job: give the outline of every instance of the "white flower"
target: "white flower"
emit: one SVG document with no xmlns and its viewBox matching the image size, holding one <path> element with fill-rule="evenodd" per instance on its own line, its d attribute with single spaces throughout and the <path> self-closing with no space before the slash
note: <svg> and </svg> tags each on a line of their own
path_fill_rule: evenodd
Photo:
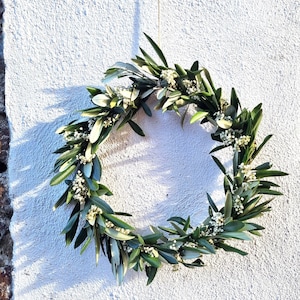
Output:
<svg viewBox="0 0 300 300">
<path fill-rule="evenodd" d="M 72 190 L 74 194 L 73 195 L 73 199 L 78 201 L 82 207 L 84 205 L 88 190 L 85 184 L 85 181 L 80 170 L 78 170 L 74 180 L 72 184 Z"/>
<path fill-rule="evenodd" d="M 95 158 L 96 154 L 94 154 L 90 155 L 87 159 L 86 156 L 82 155 L 79 155 L 79 153 L 76 157 L 78 161 L 79 159 L 80 164 L 84 164 L 92 162 L 93 158 Z"/>
<path fill-rule="evenodd" d="M 80 127 L 79 130 L 69 131 L 65 131 L 63 135 L 64 138 L 67 142 L 81 140 L 88 140 L 89 138 L 89 134 L 85 132 L 84 132 L 82 127 Z"/>
<path fill-rule="evenodd" d="M 150 255 L 151 257 L 155 257 L 157 258 L 159 256 L 158 251 L 153 247 L 145 246 L 141 249 L 142 251 L 143 252 Z"/>
<path fill-rule="evenodd" d="M 251 165 L 250 164 L 246 165 L 243 163 L 242 162 L 239 166 L 239 168 L 244 175 L 245 177 L 246 182 L 253 181 L 255 181 L 257 179 L 256 176 L 256 171 L 252 169 Z"/>
<path fill-rule="evenodd" d="M 178 73 L 174 70 L 168 69 L 166 70 L 162 70 L 160 77 L 163 79 L 167 81 L 170 86 L 175 87 L 176 85 L 176 83 L 175 78 L 179 77 Z"/>
<path fill-rule="evenodd" d="M 240 147 L 245 147 L 250 141 L 251 140 L 251 136 L 245 135 L 244 135 L 240 136 L 241 137 L 235 139 L 234 149 L 239 152 L 241 151 Z"/>
<path fill-rule="evenodd" d="M 116 116 L 111 117 L 107 117 L 107 119 L 103 121 L 103 125 L 105 128 L 113 126 L 116 121 L 120 118 L 120 115 L 118 114 L 114 115 Z"/>
<path fill-rule="evenodd" d="M 220 133 L 220 137 L 225 146 L 228 146 L 233 144 L 235 140 L 235 131 L 232 129 L 227 129 Z"/>
<path fill-rule="evenodd" d="M 214 212 L 209 223 L 210 227 L 211 233 L 213 236 L 220 232 L 223 232 L 224 218 L 224 214 L 223 214 L 219 212 Z"/>
<path fill-rule="evenodd" d="M 88 212 L 86 216 L 87 221 L 91 224 L 90 225 L 94 226 L 97 216 L 98 215 L 102 214 L 103 213 L 102 209 L 98 207 L 95 205 L 91 205 L 91 207 Z"/>
<path fill-rule="evenodd" d="M 215 118 L 216 122 L 220 128 L 227 129 L 229 129 L 232 125 L 233 123 L 232 118 L 231 116 L 227 116 L 222 112 L 219 111 L 215 113 L 216 117 Z"/>
<path fill-rule="evenodd" d="M 196 80 L 191 80 L 185 79 L 184 78 L 183 83 L 186 88 L 186 91 L 189 95 L 198 91 L 197 87 L 197 83 Z"/>
<path fill-rule="evenodd" d="M 235 196 L 233 203 L 233 206 L 235 210 L 237 213 L 238 214 L 242 214 L 243 212 L 244 207 L 242 201 L 244 201 L 244 198 L 239 195 Z"/>
</svg>

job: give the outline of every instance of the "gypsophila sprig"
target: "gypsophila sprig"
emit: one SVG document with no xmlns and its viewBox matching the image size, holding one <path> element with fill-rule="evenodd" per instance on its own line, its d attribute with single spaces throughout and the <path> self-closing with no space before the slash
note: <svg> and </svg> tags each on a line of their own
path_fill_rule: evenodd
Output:
<svg viewBox="0 0 300 300">
<path fill-rule="evenodd" d="M 268 135 L 259 145 L 256 136 L 262 117 L 261 103 L 252 110 L 243 109 L 233 88 L 229 100 L 222 98 L 222 89 L 215 87 L 207 69 L 200 68 L 197 60 L 188 70 L 175 63 L 174 68 L 169 66 L 163 52 L 150 37 L 145 35 L 158 56 L 159 64 L 141 48 L 142 56 L 136 56 L 133 60 L 133 64 L 119 62 L 107 70 L 104 78 L 105 88 L 87 87 L 93 106 L 81 111 L 81 117 L 58 129 L 57 133 L 62 135 L 66 144 L 54 152 L 59 155 L 54 166 L 55 175 L 49 184 L 56 185 L 64 181 L 67 186 L 65 191 L 55 204 L 54 209 L 65 204 L 72 207 L 71 215 L 62 233 L 65 234 L 67 245 L 74 241 L 74 248 L 81 246 L 81 254 L 94 239 L 97 264 L 99 259 L 100 249 L 107 255 L 118 283 L 121 284 L 128 269 L 145 271 L 149 285 L 163 264 L 182 265 L 189 267 L 204 266 L 203 255 L 213 254 L 220 249 L 245 255 L 247 253 L 228 244 L 231 239 L 249 240 L 252 233 L 258 235 L 263 227 L 249 220 L 257 217 L 270 210 L 269 204 L 272 199 L 263 200 L 264 195 L 282 195 L 275 189 L 278 185 L 263 178 L 288 175 L 284 172 L 273 170 L 269 161 L 256 166 L 255 159 L 272 135 Z M 102 199 L 102 195 L 111 196 L 111 191 L 101 182 L 102 168 L 97 151 L 109 136 L 114 128 L 120 128 L 127 124 L 139 135 L 144 136 L 143 129 L 132 119 L 141 108 L 149 118 L 153 114 L 147 103 L 150 97 L 154 97 L 156 101 L 155 109 L 160 109 L 164 112 L 169 110 L 181 115 L 181 107 L 193 107 L 196 111 L 191 117 L 190 123 L 200 122 L 208 122 L 216 127 L 211 139 L 218 140 L 219 144 L 210 153 L 229 147 L 232 152 L 232 167 L 226 169 L 217 157 L 211 156 L 224 175 L 224 206 L 218 208 L 211 197 L 207 195 L 209 205 L 207 218 L 203 221 L 175 216 L 168 219 L 169 227 L 150 226 L 151 233 L 142 236 L 136 228 L 123 220 L 119 215 L 129 217 L 129 213 L 117 213 Z M 124 77 L 129 78 L 129 86 L 110 87 L 109 81 Z"/>
</svg>

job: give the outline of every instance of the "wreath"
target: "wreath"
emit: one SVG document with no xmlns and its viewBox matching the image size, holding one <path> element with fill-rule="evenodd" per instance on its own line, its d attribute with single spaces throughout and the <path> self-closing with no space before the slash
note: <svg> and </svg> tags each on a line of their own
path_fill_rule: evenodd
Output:
<svg viewBox="0 0 300 300">
<path fill-rule="evenodd" d="M 107 256 L 118 284 L 122 282 L 128 269 L 145 271 L 148 279 L 147 284 L 151 283 L 163 263 L 174 265 L 181 264 L 187 267 L 197 267 L 205 265 L 202 259 L 205 254 L 213 254 L 219 249 L 244 255 L 248 253 L 227 244 L 230 239 L 249 240 L 249 235 L 259 235 L 263 227 L 250 221 L 270 210 L 270 203 L 273 199 L 262 200 L 263 195 L 283 195 L 275 189 L 277 184 L 264 178 L 287 175 L 286 173 L 273 169 L 269 161 L 259 165 L 254 165 L 254 160 L 271 137 L 267 135 L 259 145 L 256 139 L 257 132 L 262 118 L 262 104 L 257 105 L 253 110 L 242 108 L 235 90 L 231 90 L 230 100 L 222 99 L 222 89 L 215 87 L 207 69 L 199 67 L 198 61 L 194 62 L 190 69 L 185 69 L 177 64 L 170 68 L 164 55 L 159 47 L 149 36 L 144 34 L 160 60 L 159 64 L 144 50 L 140 49 L 142 55 L 132 59 L 133 64 L 118 62 L 106 71 L 103 81 L 105 88 L 87 87 L 94 107 L 81 110 L 81 117 L 58 129 L 57 133 L 62 135 L 65 141 L 65 145 L 54 152 L 59 155 L 54 166 L 55 175 L 49 183 L 53 186 L 64 181 L 68 187 L 53 207 L 54 210 L 64 204 L 73 208 L 63 232 L 67 246 L 74 240 L 74 248 L 81 246 L 81 254 L 94 239 L 96 264 L 101 251 Z M 150 226 L 151 232 L 145 235 L 139 234 L 132 225 L 120 218 L 130 216 L 128 212 L 117 212 L 103 199 L 113 194 L 107 187 L 101 183 L 102 166 L 96 150 L 111 135 L 113 128 L 119 129 L 127 123 L 139 135 L 144 136 L 143 129 L 132 119 L 141 108 L 149 118 L 152 114 L 147 102 L 153 95 L 157 101 L 155 108 L 164 111 L 174 111 L 184 119 L 188 107 L 192 106 L 196 112 L 191 116 L 190 123 L 201 122 L 210 122 L 215 128 L 215 132 L 211 134 L 211 138 L 220 144 L 209 152 L 215 152 L 228 147 L 232 149 L 232 167 L 228 169 L 212 154 L 212 158 L 224 175 L 224 207 L 218 208 L 209 194 L 207 194 L 209 205 L 207 218 L 202 222 L 192 222 L 190 217 L 175 216 L 168 219 L 169 227 Z M 106 84 L 113 79 L 126 77 L 131 82 L 128 87 L 112 87 Z"/>
</svg>

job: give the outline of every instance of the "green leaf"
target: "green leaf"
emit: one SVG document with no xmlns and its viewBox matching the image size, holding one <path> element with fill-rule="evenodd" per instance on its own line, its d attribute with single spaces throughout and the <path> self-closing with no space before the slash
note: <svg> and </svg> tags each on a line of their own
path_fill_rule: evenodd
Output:
<svg viewBox="0 0 300 300">
<path fill-rule="evenodd" d="M 178 262 L 176 258 L 174 256 L 169 253 L 163 252 L 165 251 L 158 250 L 159 255 L 161 255 L 168 263 L 173 264 L 178 264 Z"/>
<path fill-rule="evenodd" d="M 139 257 L 141 250 L 140 252 L 140 248 L 136 248 L 138 249 L 133 249 L 130 255 L 129 261 L 132 262 L 136 261 Z"/>
<path fill-rule="evenodd" d="M 224 211 L 224 218 L 226 219 L 231 217 L 232 209 L 232 195 L 230 191 L 227 191 L 226 196 Z"/>
<path fill-rule="evenodd" d="M 128 120 L 128 122 L 130 126 L 137 134 L 141 136 L 145 136 L 144 132 L 143 131 L 138 124 L 137 124 L 133 121 L 132 120 Z"/>
<path fill-rule="evenodd" d="M 69 218 L 69 219 L 67 224 L 61 233 L 62 234 L 64 234 L 70 231 L 73 226 L 79 218 L 79 212 L 78 212 L 74 214 Z"/>
<path fill-rule="evenodd" d="M 188 247 L 184 247 L 182 255 L 183 259 L 194 259 L 200 257 L 203 252 L 201 252 L 203 251 L 197 248 Z M 208 253 L 209 253 L 209 251 L 205 252 Z"/>
<path fill-rule="evenodd" d="M 161 263 L 162 262 L 158 259 L 160 258 L 153 257 L 148 254 L 147 254 L 143 252 L 141 253 L 141 257 L 153 267 L 157 268 L 160 267 Z"/>
<path fill-rule="evenodd" d="M 63 205 L 66 201 L 69 190 L 69 188 L 68 188 L 59 199 L 55 204 L 53 207 L 53 211 L 57 209 L 59 206 Z"/>
<path fill-rule="evenodd" d="M 233 221 L 232 221 L 223 226 L 224 231 L 229 232 L 234 232 L 238 231 L 244 227 L 245 226 L 243 222 L 235 220 Z"/>
<path fill-rule="evenodd" d="M 157 76 L 159 75 L 159 70 L 158 65 L 146 51 L 141 48 L 140 49 L 140 50 L 142 53 L 144 57 L 147 64 L 148 69 L 152 72 L 151 73 Z"/>
<path fill-rule="evenodd" d="M 226 175 L 227 173 L 226 169 L 225 168 L 222 163 L 221 163 L 217 157 L 213 156 L 212 157 L 214 161 L 220 169 L 222 172 L 222 173 Z"/>
<path fill-rule="evenodd" d="M 136 229 L 127 223 L 123 221 L 116 217 L 112 214 L 103 213 L 103 216 L 109 220 L 117 226 L 125 229 L 133 230 Z"/>
<path fill-rule="evenodd" d="M 90 133 L 89 138 L 89 139 L 91 143 L 95 143 L 99 138 L 102 130 L 103 124 L 103 123 L 102 119 L 97 119 L 97 120 L 94 125 Z"/>
<path fill-rule="evenodd" d="M 151 37 L 149 37 L 145 32 L 144 34 L 154 49 L 160 59 L 163 63 L 165 67 L 168 67 L 167 61 L 163 53 L 158 45 L 153 41 Z"/>
<path fill-rule="evenodd" d="M 74 248 L 76 248 L 80 246 L 84 241 L 87 237 L 87 229 L 83 227 L 77 237 L 74 244 Z"/>
<path fill-rule="evenodd" d="M 98 190 L 97 192 L 98 196 L 104 195 L 111 196 L 114 194 L 104 185 L 103 184 L 99 184 L 98 186 Z"/>
<path fill-rule="evenodd" d="M 146 245 L 147 244 L 152 244 L 157 243 L 157 242 L 163 235 L 163 234 L 159 232 L 160 233 L 155 233 L 143 236 L 142 237 Z"/>
<path fill-rule="evenodd" d="M 90 198 L 91 202 L 95 205 L 102 209 L 103 211 L 107 213 L 112 214 L 114 213 L 112 209 L 105 201 L 98 197 L 93 196 L 91 197 Z"/>
<path fill-rule="evenodd" d="M 256 169 L 253 170 L 266 170 L 271 168 L 272 166 L 269 162 L 265 162 L 267 163 L 264 163 L 254 168 Z"/>
<path fill-rule="evenodd" d="M 140 102 L 143 109 L 147 116 L 148 115 L 150 118 L 152 115 L 152 113 L 148 105 L 143 101 Z"/>
<path fill-rule="evenodd" d="M 98 94 L 92 98 L 92 102 L 96 105 L 102 107 L 108 107 L 110 106 L 110 102 L 112 101 L 110 97 L 106 94 L 101 94 L 103 93 L 99 94 Z"/>
<path fill-rule="evenodd" d="M 185 231 L 179 227 L 179 226 L 172 222 L 170 222 L 172 225 L 176 230 L 180 236 L 186 236 L 187 235 L 186 231 Z"/>
<path fill-rule="evenodd" d="M 191 118 L 190 122 L 191 124 L 201 120 L 202 119 L 206 117 L 209 113 L 205 111 L 199 111 L 195 113 Z"/>
<path fill-rule="evenodd" d="M 87 89 L 91 96 L 94 96 L 98 94 L 101 94 L 102 92 L 100 89 L 93 87 L 88 86 L 88 87 L 85 88 Z"/>
<path fill-rule="evenodd" d="M 186 232 L 190 227 L 191 229 L 190 222 L 190 217 L 189 215 L 184 225 L 183 231 L 185 231 Z"/>
<path fill-rule="evenodd" d="M 73 240 L 75 236 L 77 229 L 79 221 L 79 216 L 76 218 L 74 223 L 70 229 L 70 230 L 65 233 L 65 237 L 66 245 L 69 245 Z"/>
<path fill-rule="evenodd" d="M 218 236 L 226 238 L 231 238 L 243 240 L 251 240 L 249 236 L 244 232 L 223 232 L 219 234 L 218 235 Z"/>
<path fill-rule="evenodd" d="M 148 89 L 141 94 L 140 98 L 143 99 L 147 98 L 155 91 L 153 90 L 155 89 L 151 88 L 149 89 Z M 141 104 L 146 102 L 142 101 Z"/>
<path fill-rule="evenodd" d="M 281 176 L 285 176 L 289 174 L 281 171 L 273 170 L 257 170 L 256 173 L 256 177 L 259 178 L 270 177 Z"/>
<path fill-rule="evenodd" d="M 266 136 L 264 140 L 260 145 L 254 152 L 252 156 L 253 160 L 255 158 L 262 149 L 263 147 L 268 141 L 272 136 L 273 135 L 269 135 L 267 136 Z"/>
<path fill-rule="evenodd" d="M 218 247 L 222 248 L 223 249 L 227 252 L 234 252 L 244 256 L 247 255 L 247 252 L 245 252 L 241 250 L 228 245 L 223 243 L 218 243 Z"/>
<path fill-rule="evenodd" d="M 277 196 L 284 195 L 281 192 L 273 190 L 268 189 L 258 188 L 257 190 L 257 194 L 273 195 Z"/>
<path fill-rule="evenodd" d="M 214 152 L 218 151 L 227 147 L 229 147 L 224 145 L 220 145 L 214 148 L 209 152 L 210 154 Z"/>
<path fill-rule="evenodd" d="M 100 229 L 98 227 L 94 227 L 94 234 L 95 250 L 95 255 L 96 265 L 97 265 L 99 261 L 101 246 L 100 248 L 101 242 L 101 238 Z"/>
<path fill-rule="evenodd" d="M 209 72 L 206 68 L 203 68 L 203 73 L 204 71 L 205 76 L 207 79 L 213 91 L 215 91 L 215 88 Z M 208 90 L 209 92 L 211 91 L 209 90 Z M 205 85 L 205 82 L 204 83 Z"/>
<path fill-rule="evenodd" d="M 199 245 L 204 247 L 210 252 L 214 254 L 215 253 L 215 249 L 213 245 L 208 242 L 207 240 L 202 238 L 203 239 L 198 239 L 198 241 L 197 241 Z"/>
<path fill-rule="evenodd" d="M 224 178 L 224 185 L 223 183 L 224 187 L 225 195 L 227 192 L 231 192 L 231 187 L 228 179 L 225 175 Z"/>
<path fill-rule="evenodd" d="M 186 76 L 187 74 L 186 70 L 179 65 L 177 64 L 175 64 L 175 66 L 176 70 L 180 77 L 181 76 Z"/>
<path fill-rule="evenodd" d="M 207 197 L 211 208 L 216 212 L 218 212 L 218 209 L 211 197 L 207 192 Z"/>
<path fill-rule="evenodd" d="M 194 72 L 199 70 L 199 62 L 197 61 L 195 61 L 191 67 L 191 69 L 190 70 Z"/>
<path fill-rule="evenodd" d="M 93 158 L 92 163 L 93 165 L 92 170 L 91 177 L 95 180 L 99 182 L 101 178 L 102 170 L 100 161 L 97 155 Z"/>
<path fill-rule="evenodd" d="M 147 283 L 147 285 L 151 284 L 151 283 L 155 277 L 157 272 L 157 268 L 156 267 L 146 266 L 145 271 L 146 269 L 146 274 L 148 278 Z"/>
<path fill-rule="evenodd" d="M 234 88 L 232 88 L 231 93 L 231 97 L 230 104 L 235 108 L 236 112 L 238 111 L 238 107 L 241 107 L 240 104 L 239 100 L 236 94 L 236 92 Z"/>
<path fill-rule="evenodd" d="M 171 234 L 177 234 L 177 231 L 173 229 L 165 227 L 159 226 L 157 227 L 162 230 Z"/>
<path fill-rule="evenodd" d="M 83 172 L 85 176 L 85 177 L 89 178 L 91 176 L 92 170 L 92 163 L 87 163 L 83 165 Z"/>
<path fill-rule="evenodd" d="M 135 238 L 135 236 L 131 236 L 131 235 L 124 234 L 112 228 L 105 228 L 105 233 L 110 237 L 117 240 L 123 241 L 130 240 Z"/>
<path fill-rule="evenodd" d="M 56 185 L 60 183 L 75 171 L 76 167 L 76 165 L 72 165 L 70 166 L 62 172 L 60 172 L 53 177 L 50 182 L 51 187 L 52 186 Z"/>
<path fill-rule="evenodd" d="M 87 185 L 88 188 L 92 191 L 97 191 L 98 189 L 98 184 L 95 180 L 85 177 L 85 181 Z"/>
<path fill-rule="evenodd" d="M 173 221 L 179 224 L 184 226 L 186 222 L 187 221 L 183 218 L 181 217 L 172 217 L 167 220 L 168 222 Z"/>
<path fill-rule="evenodd" d="M 82 254 L 87 248 L 91 242 L 92 240 L 93 231 L 89 226 L 87 229 L 87 236 L 88 234 L 87 238 L 80 251 L 80 254 Z"/>
</svg>

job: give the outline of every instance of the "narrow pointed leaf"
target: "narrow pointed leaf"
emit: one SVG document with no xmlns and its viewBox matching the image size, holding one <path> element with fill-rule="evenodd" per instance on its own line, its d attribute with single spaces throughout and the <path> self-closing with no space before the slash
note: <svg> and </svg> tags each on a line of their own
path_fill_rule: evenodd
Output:
<svg viewBox="0 0 300 300">
<path fill-rule="evenodd" d="M 89 138 L 89 139 L 91 143 L 95 143 L 99 138 L 102 130 L 103 124 L 103 123 L 102 119 L 98 119 L 95 123 L 90 133 Z"/>
<path fill-rule="evenodd" d="M 144 132 L 143 131 L 138 124 L 137 125 L 134 121 L 130 120 L 128 122 L 130 126 L 137 134 L 141 136 L 145 136 Z"/>
<path fill-rule="evenodd" d="M 72 165 L 70 166 L 62 172 L 60 172 L 53 177 L 50 182 L 51 187 L 52 186 L 56 185 L 60 183 L 75 171 L 76 167 L 75 165 Z"/>
<path fill-rule="evenodd" d="M 168 67 L 167 61 L 163 53 L 158 45 L 153 41 L 151 37 L 150 37 L 145 33 L 144 33 L 146 37 L 154 49 L 160 59 L 163 63 L 165 67 Z"/>
</svg>

